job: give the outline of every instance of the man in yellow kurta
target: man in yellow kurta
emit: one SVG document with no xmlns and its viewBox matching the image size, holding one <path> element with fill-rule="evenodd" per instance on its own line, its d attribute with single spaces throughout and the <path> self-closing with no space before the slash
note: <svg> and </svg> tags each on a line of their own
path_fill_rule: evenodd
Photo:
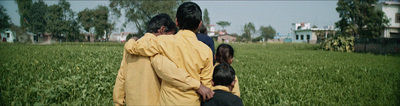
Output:
<svg viewBox="0 0 400 106">
<path fill-rule="evenodd" d="M 113 94 L 115 105 L 120 106 L 125 104 L 128 105 L 159 105 L 160 83 L 161 80 L 157 76 L 150 63 L 150 58 L 142 56 L 129 54 L 124 50 L 123 58 L 120 69 L 118 72 Z M 167 68 L 158 72 L 157 73 L 161 79 L 171 83 L 175 86 L 179 86 L 179 90 L 198 89 L 202 86 L 199 80 L 194 79 L 185 71 L 177 68 L 175 64 L 169 64 Z M 152 33 L 147 33 L 139 40 L 147 40 L 155 37 L 162 34 L 172 34 L 176 32 L 176 27 L 169 16 L 165 14 L 161 14 L 154 17 L 149 21 L 149 25 L 148 32 Z M 161 58 L 156 58 L 153 60 L 163 59 L 166 57 L 158 56 Z M 134 42 L 134 40 L 130 40 L 125 44 L 131 44 L 128 42 Z M 172 76 L 170 77 L 164 77 L 166 76 Z"/>
<path fill-rule="evenodd" d="M 200 7 L 196 4 L 192 2 L 188 2 L 181 4 L 178 8 L 176 17 L 177 17 L 176 21 L 177 25 L 181 29 L 176 35 L 172 36 L 160 36 L 156 38 L 152 39 L 144 40 L 139 40 L 136 42 L 129 42 L 125 45 L 125 49 L 127 53 L 148 56 L 154 56 L 157 54 L 163 55 L 176 64 L 176 66 L 185 70 L 190 74 L 190 76 L 197 80 L 200 80 L 206 87 L 211 88 L 212 86 L 210 82 L 212 78 L 213 68 L 213 60 L 212 53 L 208 46 L 201 42 L 197 40 L 195 33 L 201 24 L 201 19 L 202 15 Z M 174 84 L 169 82 L 163 81 L 161 85 L 160 100 L 160 105 L 200 105 L 199 95 L 197 95 L 195 90 L 181 90 L 174 86 Z M 206 98 L 212 97 L 212 95 L 206 95 Z M 155 68 L 155 70 L 162 69 L 160 68 Z"/>
</svg>

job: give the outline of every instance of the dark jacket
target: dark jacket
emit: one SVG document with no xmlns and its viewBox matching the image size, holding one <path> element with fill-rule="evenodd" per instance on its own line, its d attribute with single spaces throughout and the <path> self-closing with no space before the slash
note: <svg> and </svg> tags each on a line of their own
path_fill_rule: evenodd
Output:
<svg viewBox="0 0 400 106">
<path fill-rule="evenodd" d="M 213 98 L 209 100 L 202 103 L 202 106 L 243 106 L 242 100 L 237 96 L 233 94 L 230 92 L 225 91 L 221 90 L 214 90 L 215 93 Z"/>
<path fill-rule="evenodd" d="M 214 56 L 215 52 L 214 42 L 212 38 L 207 35 L 199 33 L 196 33 L 196 36 L 198 40 L 204 43 L 208 46 L 209 46 L 212 51 L 213 55 L 213 64 L 215 64 Z"/>
</svg>

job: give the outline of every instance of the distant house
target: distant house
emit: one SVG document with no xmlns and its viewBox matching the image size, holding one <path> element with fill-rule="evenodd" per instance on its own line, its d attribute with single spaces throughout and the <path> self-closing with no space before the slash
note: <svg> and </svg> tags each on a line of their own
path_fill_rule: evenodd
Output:
<svg viewBox="0 0 400 106">
<path fill-rule="evenodd" d="M 327 26 L 323 28 L 311 28 L 311 24 L 309 23 L 293 23 L 292 26 L 292 42 L 297 43 L 309 43 L 316 44 L 318 40 L 318 38 L 317 33 L 321 33 L 321 32 L 325 34 L 325 38 L 327 38 L 327 36 L 328 32 L 338 30 L 331 26 Z"/>
<path fill-rule="evenodd" d="M 125 42 L 126 38 L 129 34 L 136 34 L 132 32 L 122 32 L 119 34 L 112 34 L 110 37 L 109 41 L 120 42 Z"/>
<path fill-rule="evenodd" d="M 384 34 L 382 34 L 384 38 L 400 38 L 400 33 L 399 35 L 400 29 L 400 2 L 396 1 L 387 1 L 385 2 L 381 2 L 374 5 L 375 9 L 380 10 L 382 10 L 385 14 L 389 20 L 389 24 L 390 24 L 382 33 Z"/>
<path fill-rule="evenodd" d="M 223 43 L 230 43 L 235 41 L 236 39 L 236 37 L 231 35 L 226 35 L 228 34 L 224 35 L 220 35 L 218 36 L 218 40 L 216 41 Z"/>
<path fill-rule="evenodd" d="M 215 25 L 209 25 L 210 30 L 209 28 L 208 32 L 208 36 L 216 36 L 215 33 L 216 32 L 215 29 Z"/>
<path fill-rule="evenodd" d="M 16 38 L 16 32 L 11 30 L 12 29 L 7 29 L 9 28 L 5 29 L 5 31 L 1 32 L 1 41 L 4 42 L 11 42 L 9 43 L 15 42 Z"/>
<path fill-rule="evenodd" d="M 39 44 L 45 43 L 49 43 L 47 44 L 54 42 L 58 42 L 59 40 L 60 39 L 53 38 L 51 35 L 51 33 L 46 33 L 42 34 L 32 34 L 31 38 L 33 41 L 31 42 L 36 43 L 41 43 Z"/>
<path fill-rule="evenodd" d="M 83 33 L 85 37 L 85 41 L 90 42 L 94 42 L 95 40 L 95 35 L 94 34 L 84 33 Z"/>
</svg>

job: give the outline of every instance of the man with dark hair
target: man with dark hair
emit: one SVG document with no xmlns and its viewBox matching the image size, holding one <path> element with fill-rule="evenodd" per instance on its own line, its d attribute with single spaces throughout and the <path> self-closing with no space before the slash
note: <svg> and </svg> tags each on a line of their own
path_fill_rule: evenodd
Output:
<svg viewBox="0 0 400 106">
<path fill-rule="evenodd" d="M 161 71 L 165 69 L 164 67 L 171 67 L 171 64 L 167 64 L 171 61 L 176 64 L 176 67 L 184 69 L 188 74 L 196 80 L 199 80 L 199 82 L 187 83 L 189 85 L 197 85 L 193 88 L 198 90 L 187 90 L 185 91 L 177 89 L 182 86 L 173 86 L 177 84 L 168 82 L 163 80 L 161 85 L 160 100 L 160 105 L 200 105 L 200 96 L 196 93 L 198 93 L 202 96 L 204 100 L 212 98 L 214 92 L 210 90 L 212 86 L 210 82 L 212 78 L 213 67 L 213 63 L 212 52 L 208 46 L 201 42 L 197 40 L 195 33 L 196 33 L 202 22 L 202 13 L 200 7 L 196 3 L 190 2 L 185 2 L 179 6 L 177 11 L 176 18 L 176 23 L 180 30 L 176 35 L 172 36 L 160 36 L 154 39 L 142 40 L 141 39 L 135 42 L 127 42 L 124 47 L 127 52 L 131 54 L 143 55 L 144 56 L 155 56 L 154 58 L 151 62 L 155 70 Z M 174 75 L 172 76 L 164 76 L 167 77 L 175 77 L 182 78 L 188 76 L 178 75 Z M 167 72 L 175 73 L 182 70 L 172 70 Z M 156 56 L 158 54 L 162 55 L 164 56 Z M 157 61 L 162 60 L 164 61 Z"/>
<path fill-rule="evenodd" d="M 159 105 L 159 99 L 161 87 L 161 82 L 157 74 L 163 76 L 171 76 L 176 74 L 182 76 L 191 76 L 185 71 L 177 71 L 174 73 L 170 73 L 156 72 L 151 65 L 150 58 L 145 56 L 135 55 L 129 54 L 124 50 L 123 58 L 116 80 L 113 93 L 113 98 L 115 105 L 119 106 L 128 105 Z M 147 33 L 139 40 L 147 40 L 163 34 L 164 35 L 174 34 L 177 30 L 176 26 L 170 17 L 166 14 L 160 14 L 153 17 L 148 23 Z M 199 82 L 199 80 L 195 80 L 191 77 L 182 77 L 178 78 L 174 77 L 170 77 L 166 78 L 164 77 L 160 79 L 167 81 L 174 82 L 175 86 L 180 86 L 179 90 L 185 90 L 192 89 L 199 85 L 189 85 L 186 83 L 194 83 Z M 164 70 L 182 70 L 175 67 L 169 67 Z M 127 42 L 132 42 L 135 40 L 130 40 Z"/>
<path fill-rule="evenodd" d="M 173 33 L 168 33 L 164 35 L 176 34 L 175 33 L 177 30 L 176 24 L 172 21 L 170 20 L 172 20 L 169 15 L 162 13 L 163 14 L 159 14 L 151 19 L 150 20 L 148 23 L 147 32 L 150 33 L 156 33 L 162 30 L 165 30 L 165 32 L 175 32 Z"/>
<path fill-rule="evenodd" d="M 207 101 L 202 103 L 202 106 L 243 106 L 242 100 L 237 96 L 232 93 L 232 89 L 233 89 L 236 82 L 235 77 L 235 72 L 234 70 L 229 64 L 225 63 L 221 63 L 214 68 L 213 77 L 212 81 L 211 82 L 214 87 L 214 90 L 215 94 L 213 98 Z"/>
</svg>

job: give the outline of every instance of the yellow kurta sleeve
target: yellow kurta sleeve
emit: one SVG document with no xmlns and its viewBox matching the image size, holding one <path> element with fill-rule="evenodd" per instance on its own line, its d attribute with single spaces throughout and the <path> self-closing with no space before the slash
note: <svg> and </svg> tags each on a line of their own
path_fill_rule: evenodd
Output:
<svg viewBox="0 0 400 106">
<path fill-rule="evenodd" d="M 120 68 L 118 72 L 114 88 L 113 93 L 113 100 L 115 104 L 115 106 L 123 106 L 124 104 L 126 94 L 125 93 L 125 74 L 124 69 L 127 64 L 126 65 L 125 57 L 126 53 L 124 50 L 122 62 L 121 63 Z"/>
<path fill-rule="evenodd" d="M 170 83 L 174 86 L 183 91 L 187 91 L 188 90 L 193 89 L 197 90 L 200 86 L 200 81 L 197 80 L 193 78 L 184 70 L 177 67 L 174 63 L 164 56 L 160 55 L 156 55 L 151 62 L 152 65 L 154 69 L 157 74 L 162 80 Z"/>
<path fill-rule="evenodd" d="M 150 38 L 146 39 L 142 38 L 137 41 L 130 40 L 125 44 L 124 49 L 128 52 L 126 53 L 132 54 L 146 56 L 154 56 L 155 54 L 162 53 L 161 49 L 160 51 L 160 47 L 158 43 L 159 41 L 155 38 Z M 146 37 L 145 35 L 144 37 Z"/>
<path fill-rule="evenodd" d="M 208 58 L 206 61 L 206 64 L 205 68 L 202 69 L 200 75 L 200 79 L 203 85 L 204 85 L 209 88 L 212 88 L 211 79 L 212 81 L 213 67 L 214 69 L 213 65 L 213 61 L 212 58 Z M 213 51 L 209 50 L 209 57 L 212 57 L 212 52 Z"/>
<path fill-rule="evenodd" d="M 239 81 L 236 75 L 235 77 L 236 83 L 235 84 L 233 90 L 232 88 L 232 93 L 237 96 L 240 97 L 240 92 L 239 85 Z"/>
</svg>

